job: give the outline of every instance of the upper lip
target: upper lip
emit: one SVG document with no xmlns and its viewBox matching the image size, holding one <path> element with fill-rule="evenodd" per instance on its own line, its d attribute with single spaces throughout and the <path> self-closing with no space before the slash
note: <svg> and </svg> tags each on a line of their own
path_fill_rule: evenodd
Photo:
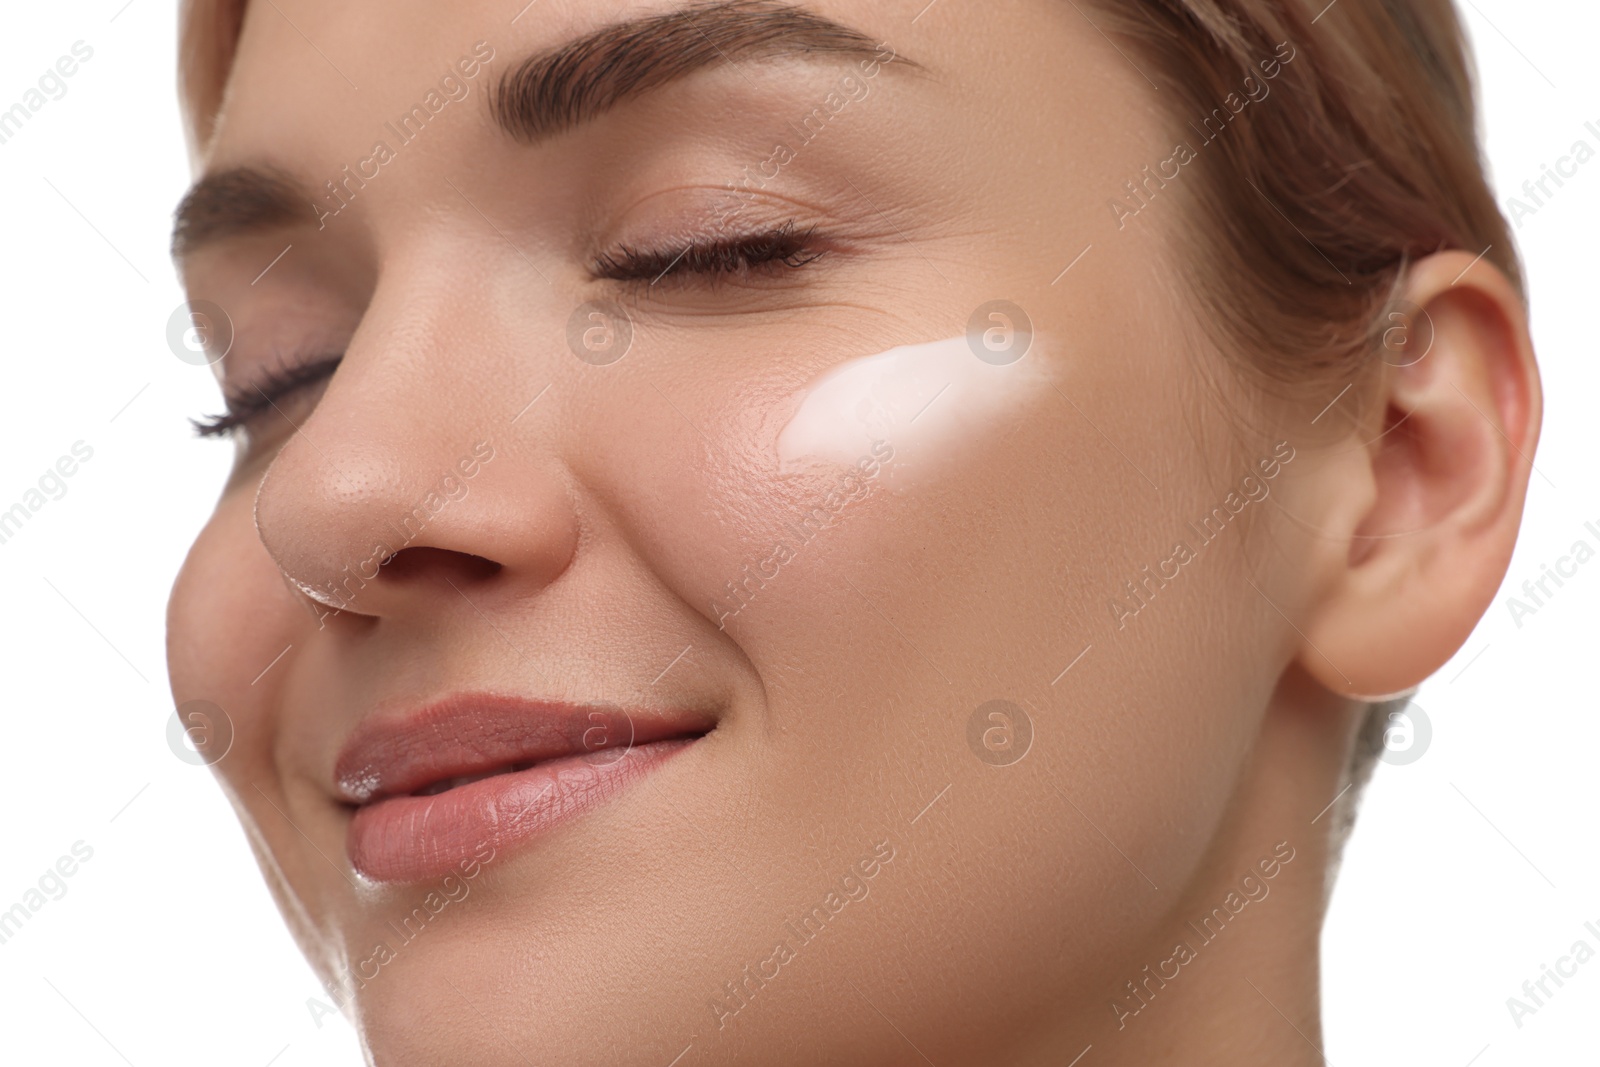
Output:
<svg viewBox="0 0 1600 1067">
<path fill-rule="evenodd" d="M 482 693 L 452 695 L 412 711 L 395 714 L 375 713 L 358 724 L 339 752 L 334 765 L 334 791 L 346 803 L 358 805 L 407 794 L 460 777 L 480 776 L 554 759 L 620 749 L 640 744 L 706 734 L 716 723 L 704 710 L 624 707 L 607 703 L 578 704 Z"/>
</svg>

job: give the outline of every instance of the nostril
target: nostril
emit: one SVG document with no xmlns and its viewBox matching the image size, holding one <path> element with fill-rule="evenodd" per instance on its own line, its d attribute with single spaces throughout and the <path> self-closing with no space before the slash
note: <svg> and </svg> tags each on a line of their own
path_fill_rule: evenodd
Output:
<svg viewBox="0 0 1600 1067">
<path fill-rule="evenodd" d="M 431 574 L 444 576 L 460 584 L 471 583 L 494 576 L 501 570 L 502 564 L 481 556 L 435 547 L 420 546 L 404 549 L 384 559 L 381 565 L 381 574 L 389 580 L 403 582 L 414 580 Z"/>
</svg>

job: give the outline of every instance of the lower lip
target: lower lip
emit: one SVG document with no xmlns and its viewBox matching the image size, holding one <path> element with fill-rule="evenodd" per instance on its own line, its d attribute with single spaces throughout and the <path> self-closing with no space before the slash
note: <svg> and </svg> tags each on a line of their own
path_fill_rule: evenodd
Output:
<svg viewBox="0 0 1600 1067">
<path fill-rule="evenodd" d="M 381 883 L 415 882 L 441 877 L 474 860 L 480 862 L 549 831 L 608 800 L 699 739 L 693 738 L 638 744 L 619 753 L 588 754 L 547 761 L 527 769 L 496 775 L 430 796 L 392 796 L 359 808 L 352 817 L 347 836 L 347 852 L 356 871 L 368 880 Z"/>
</svg>

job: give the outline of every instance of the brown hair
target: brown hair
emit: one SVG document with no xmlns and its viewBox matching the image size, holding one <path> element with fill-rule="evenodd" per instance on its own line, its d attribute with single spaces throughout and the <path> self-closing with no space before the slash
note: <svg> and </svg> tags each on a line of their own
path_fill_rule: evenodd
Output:
<svg viewBox="0 0 1600 1067">
<path fill-rule="evenodd" d="M 1510 234 L 1487 183 L 1477 141 L 1473 75 L 1460 21 L 1451 0 L 1090 0 L 1096 25 L 1132 45 L 1129 55 L 1159 90 L 1158 101 L 1187 132 L 1218 111 L 1230 121 L 1199 153 L 1187 227 L 1192 284 L 1214 318 L 1224 350 L 1240 350 L 1267 379 L 1285 384 L 1345 382 L 1378 358 L 1389 302 L 1408 261 L 1446 248 L 1482 253 L 1522 291 L 1521 271 Z M 1269 96 L 1233 115 L 1223 102 L 1241 97 L 1246 76 L 1262 83 L 1274 68 Z M 1293 59 L 1278 63 L 1286 44 Z"/>
</svg>

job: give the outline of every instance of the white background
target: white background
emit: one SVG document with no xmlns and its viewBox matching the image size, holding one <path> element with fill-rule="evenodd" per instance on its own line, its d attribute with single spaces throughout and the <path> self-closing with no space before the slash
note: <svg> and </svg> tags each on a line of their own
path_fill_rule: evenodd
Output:
<svg viewBox="0 0 1600 1067">
<path fill-rule="evenodd" d="M 0 952 L 0 1059 L 16 1063 L 350 1066 L 361 1062 L 350 1028 L 336 1016 L 316 1024 L 306 1002 L 322 993 L 281 926 L 237 825 L 206 770 L 181 763 L 167 747 L 162 609 L 169 585 L 226 472 L 228 447 L 191 439 L 185 417 L 218 406 L 208 372 L 175 359 L 164 341 L 168 317 L 182 300 L 168 260 L 169 212 L 188 182 L 174 92 L 174 2 L 106 0 L 97 3 L 12 5 L 0 46 L 0 110 L 10 106 L 79 39 L 95 54 L 0 152 L 0 203 L 4 204 L 0 510 L 11 506 L 79 439 L 95 450 L 68 486 L 0 550 L 7 772 L 0 780 L 0 911 L 11 906 L 80 839 L 94 855 Z M 1542 359 L 1548 406 L 1523 536 L 1502 595 L 1458 657 L 1418 697 L 1435 731 L 1429 751 L 1411 766 L 1380 766 L 1351 845 L 1324 940 L 1327 1059 L 1337 1065 L 1593 1064 L 1600 1007 L 1600 958 L 1588 964 L 1519 1028 L 1505 1002 L 1581 938 L 1600 950 L 1600 870 L 1593 817 L 1600 728 L 1593 682 L 1600 603 L 1600 559 L 1585 566 L 1541 610 L 1515 624 L 1504 599 L 1582 538 L 1600 548 L 1600 493 L 1593 463 L 1600 454 L 1600 371 L 1591 319 L 1600 280 L 1600 159 L 1593 160 L 1516 230 L 1531 280 L 1534 334 Z M 1482 71 L 1487 148 L 1502 201 L 1582 138 L 1600 150 L 1600 9 L 1568 0 L 1479 0 L 1463 5 Z"/>
</svg>

